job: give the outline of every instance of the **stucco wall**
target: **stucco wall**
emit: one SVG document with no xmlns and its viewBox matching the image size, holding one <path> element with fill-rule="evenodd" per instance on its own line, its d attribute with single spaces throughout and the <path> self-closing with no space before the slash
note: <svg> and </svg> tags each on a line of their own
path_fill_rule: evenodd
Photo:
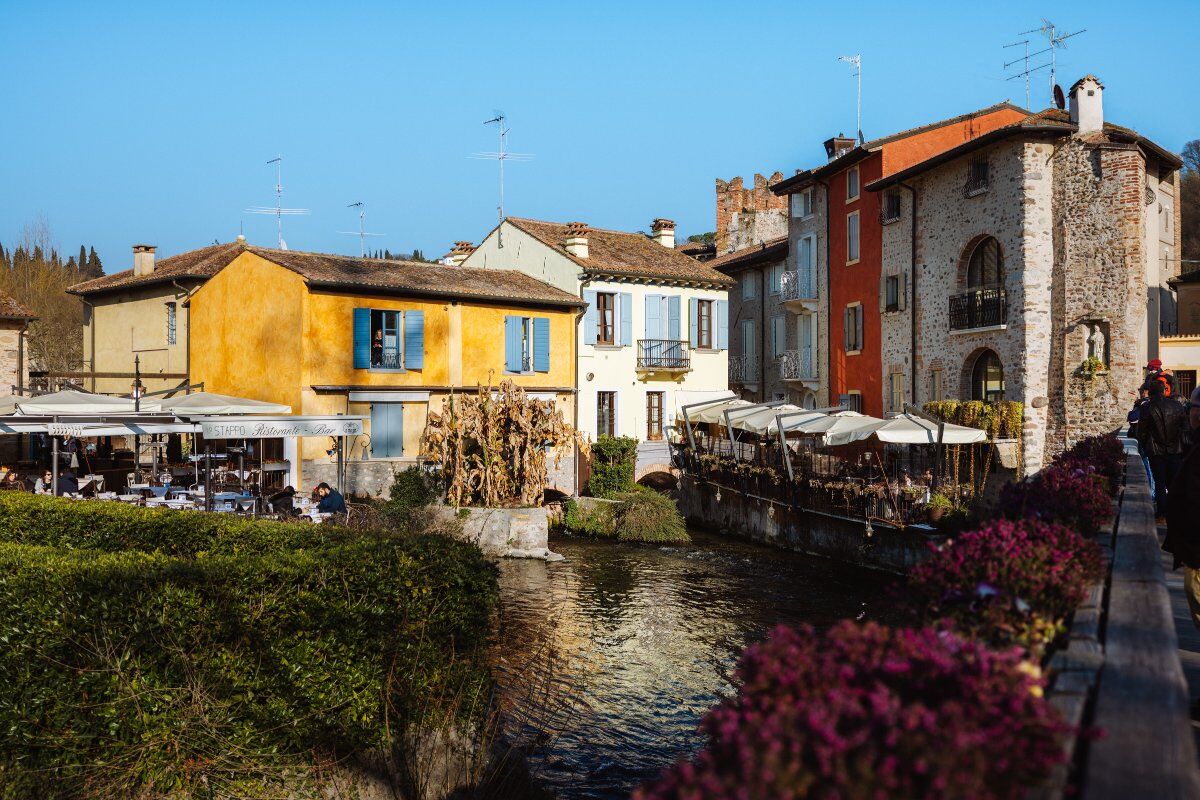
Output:
<svg viewBox="0 0 1200 800">
<path fill-rule="evenodd" d="M 187 294 L 169 282 L 85 299 L 83 332 L 83 352 L 86 368 L 99 373 L 133 373 L 135 356 L 140 358 L 142 378 L 149 392 L 170 388 L 185 382 L 182 378 L 158 379 L 155 374 L 184 374 L 188 372 L 187 336 L 189 311 L 183 304 Z M 87 389 L 102 393 L 130 393 L 130 377 L 89 379 L 85 384 Z M 168 344 L 168 302 L 176 302 L 176 344 Z M 182 284 L 188 290 L 196 285 Z"/>
<path fill-rule="evenodd" d="M 0 320 L 0 397 L 7 397 L 13 393 L 12 386 L 17 385 L 26 385 L 19 372 L 20 356 L 20 337 L 21 323 L 4 320 Z"/>
</svg>

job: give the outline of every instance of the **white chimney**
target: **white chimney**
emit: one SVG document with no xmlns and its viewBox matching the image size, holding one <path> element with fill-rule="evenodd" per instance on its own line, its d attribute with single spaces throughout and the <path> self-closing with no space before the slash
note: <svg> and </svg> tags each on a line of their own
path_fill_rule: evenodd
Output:
<svg viewBox="0 0 1200 800">
<path fill-rule="evenodd" d="M 135 276 L 144 276 L 153 273 L 154 269 L 156 246 L 140 244 L 133 246 L 133 254 L 134 258 L 133 269 Z"/>
<path fill-rule="evenodd" d="M 674 249 L 675 245 L 675 223 L 671 220 L 663 218 L 655 218 L 652 223 L 652 238 L 659 244 L 670 249 Z"/>
<path fill-rule="evenodd" d="M 588 231 L 588 227 L 585 223 L 579 222 L 573 222 L 567 224 L 567 237 L 565 243 L 565 247 L 568 253 L 578 258 L 587 259 L 589 252 L 589 247 L 587 235 Z"/>
<path fill-rule="evenodd" d="M 1069 105 L 1070 121 L 1078 126 L 1078 133 L 1083 134 L 1102 130 L 1104 122 L 1102 100 L 1103 86 L 1094 75 L 1089 74 L 1076 82 L 1071 88 L 1069 96 Z"/>
</svg>

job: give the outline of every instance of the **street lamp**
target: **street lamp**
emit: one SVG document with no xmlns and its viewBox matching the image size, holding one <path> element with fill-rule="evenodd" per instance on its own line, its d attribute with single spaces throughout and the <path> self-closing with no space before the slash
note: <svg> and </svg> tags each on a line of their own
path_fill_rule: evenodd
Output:
<svg viewBox="0 0 1200 800">
<path fill-rule="evenodd" d="M 140 412 L 140 399 L 145 395 L 145 387 L 140 377 L 140 355 L 135 355 L 135 373 L 133 382 L 131 386 L 131 396 L 135 404 L 134 410 L 136 414 Z M 134 454 L 135 458 L 134 471 L 136 477 L 140 482 L 140 438 L 136 433 L 134 436 Z"/>
</svg>

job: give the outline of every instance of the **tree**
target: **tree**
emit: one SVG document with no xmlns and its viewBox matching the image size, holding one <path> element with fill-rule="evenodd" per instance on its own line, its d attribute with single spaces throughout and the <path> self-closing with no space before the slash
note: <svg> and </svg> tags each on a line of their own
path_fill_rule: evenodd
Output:
<svg viewBox="0 0 1200 800">
<path fill-rule="evenodd" d="M 1184 166 L 1181 182 L 1181 228 L 1183 271 L 1200 268 L 1200 264 L 1187 262 L 1200 260 L 1200 139 L 1190 141 L 1185 145 L 1182 155 Z"/>
<path fill-rule="evenodd" d="M 82 271 L 85 278 L 89 279 L 101 277 L 104 273 L 102 264 L 100 259 L 93 246 L 89 251 L 87 258 L 86 267 Z M 81 267 L 83 266 L 83 262 L 81 262 Z"/>
<path fill-rule="evenodd" d="M 707 244 L 715 244 L 716 238 L 716 232 L 706 232 L 704 233 L 688 236 L 686 241 L 694 243 Z"/>
</svg>

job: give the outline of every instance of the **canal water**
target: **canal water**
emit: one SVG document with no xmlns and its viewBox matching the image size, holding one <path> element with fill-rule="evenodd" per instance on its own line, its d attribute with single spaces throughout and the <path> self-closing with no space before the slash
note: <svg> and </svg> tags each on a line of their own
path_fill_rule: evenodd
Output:
<svg viewBox="0 0 1200 800">
<path fill-rule="evenodd" d="M 890 576 L 840 567 L 832 562 L 696 531 L 690 546 L 646 547 L 564 536 L 551 539 L 551 549 L 566 556 L 561 562 L 507 559 L 500 564 L 502 618 L 493 649 L 493 664 L 512 737 L 529 749 L 530 767 L 540 781 L 562 799 L 626 798 L 635 786 L 699 747 L 698 722 L 705 711 L 731 691 L 730 679 L 740 651 L 779 623 L 825 626 L 845 617 L 892 621 Z"/>
</svg>

